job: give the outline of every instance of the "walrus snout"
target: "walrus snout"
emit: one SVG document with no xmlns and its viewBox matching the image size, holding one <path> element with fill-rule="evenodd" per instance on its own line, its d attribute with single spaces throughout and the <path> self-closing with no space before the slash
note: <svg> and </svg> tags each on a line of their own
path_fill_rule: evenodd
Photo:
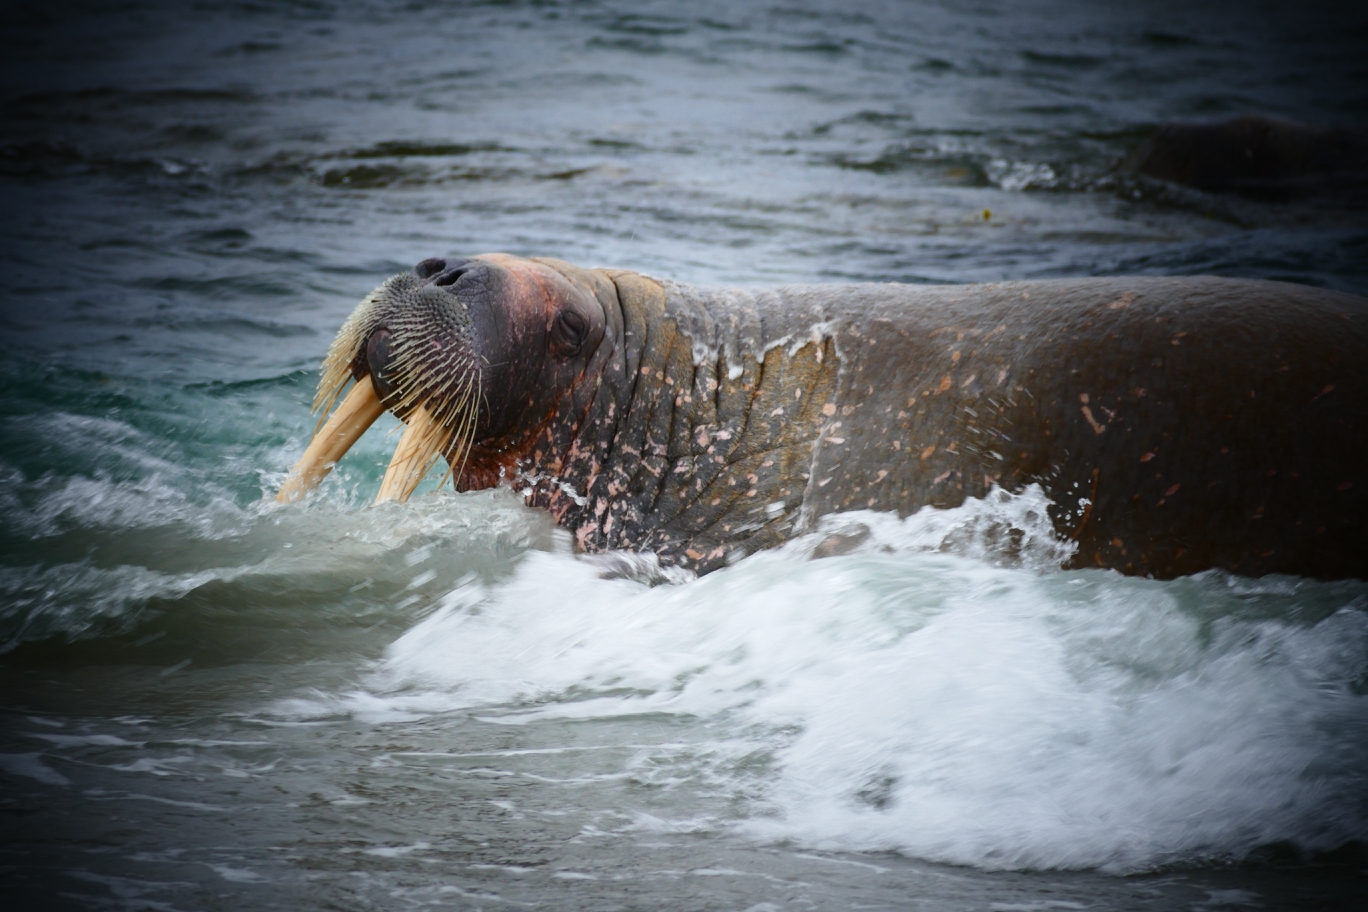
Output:
<svg viewBox="0 0 1368 912">
<path fill-rule="evenodd" d="M 558 261 L 535 261 L 495 253 L 472 257 L 428 257 L 407 272 L 391 277 L 362 300 L 339 332 L 324 363 L 314 408 L 327 412 L 352 380 L 356 384 L 316 435 L 279 494 L 281 500 L 293 500 L 316 485 L 365 428 L 386 410 L 406 425 L 376 500 L 406 500 L 436 458 L 444 458 L 459 488 L 468 482 L 461 477 L 474 448 L 471 477 L 505 477 L 544 429 L 565 388 L 576 383 L 604 342 L 609 321 L 603 300 L 617 301 L 611 283 Z"/>
<path fill-rule="evenodd" d="M 394 414 L 406 425 L 382 485 L 378 500 L 405 500 L 433 462 L 443 454 L 454 466 L 461 463 L 475 433 L 478 405 L 482 395 L 484 359 L 477 350 L 472 304 L 487 299 L 484 281 L 457 283 L 482 264 L 466 258 L 430 258 L 419 263 L 411 272 L 393 276 L 360 302 L 334 341 L 325 360 L 315 407 L 326 412 L 353 379 L 355 386 L 317 433 L 277 497 L 283 501 L 297 499 L 318 483 L 366 429 L 386 410 Z M 475 309 L 486 316 L 489 309 L 481 305 Z"/>
<path fill-rule="evenodd" d="M 472 271 L 478 264 L 474 259 L 460 257 L 434 257 L 423 260 L 414 267 L 413 272 L 418 278 L 426 280 L 432 285 L 449 289 L 463 276 Z"/>
<path fill-rule="evenodd" d="M 376 393 L 387 407 L 392 407 L 398 391 L 398 385 L 393 362 L 392 334 L 387 328 L 379 328 L 372 332 L 365 345 L 365 358 Z"/>
</svg>

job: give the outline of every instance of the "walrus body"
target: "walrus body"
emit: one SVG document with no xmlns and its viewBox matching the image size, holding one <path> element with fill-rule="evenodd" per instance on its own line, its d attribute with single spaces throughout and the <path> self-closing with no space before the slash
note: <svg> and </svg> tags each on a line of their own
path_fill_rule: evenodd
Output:
<svg viewBox="0 0 1368 912">
<path fill-rule="evenodd" d="M 699 289 L 617 270 L 583 270 L 559 261 L 490 256 L 426 261 L 368 297 L 334 346 L 320 397 L 334 396 L 348 378 L 403 418 L 422 445 L 400 445 L 384 488 L 401 500 L 437 453 L 445 455 L 462 490 L 509 484 L 571 531 L 582 551 L 647 551 L 702 572 L 812 529 L 823 514 L 860 509 L 909 512 L 1038 483 L 1048 496 L 1056 532 L 1078 543 L 1074 564 L 1166 578 L 1215 567 L 1250 576 L 1278 572 L 1326 578 L 1368 577 L 1368 479 L 1363 448 L 1368 400 L 1368 299 L 1274 282 L 1208 278 L 1108 278 L 933 287 L 898 285 L 787 286 L 764 291 Z M 295 496 L 338 449 L 316 440 L 281 499 Z"/>
</svg>

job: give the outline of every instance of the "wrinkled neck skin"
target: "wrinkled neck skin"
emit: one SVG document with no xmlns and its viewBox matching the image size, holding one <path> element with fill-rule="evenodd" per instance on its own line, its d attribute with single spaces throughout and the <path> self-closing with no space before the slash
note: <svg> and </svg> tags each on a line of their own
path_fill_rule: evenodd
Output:
<svg viewBox="0 0 1368 912">
<path fill-rule="evenodd" d="M 578 380 L 563 388 L 546 421 L 523 442 L 500 449 L 477 444 L 460 485 L 464 491 L 506 482 L 532 505 L 548 510 L 584 552 L 623 550 L 655 553 L 664 562 L 706 572 L 800 532 L 808 520 L 801 509 L 809 482 L 816 442 L 834 410 L 838 364 L 834 342 L 819 331 L 824 317 L 817 306 L 765 306 L 767 295 L 696 289 L 616 270 L 582 270 L 558 261 L 540 260 L 594 293 L 606 313 L 604 338 Z"/>
</svg>

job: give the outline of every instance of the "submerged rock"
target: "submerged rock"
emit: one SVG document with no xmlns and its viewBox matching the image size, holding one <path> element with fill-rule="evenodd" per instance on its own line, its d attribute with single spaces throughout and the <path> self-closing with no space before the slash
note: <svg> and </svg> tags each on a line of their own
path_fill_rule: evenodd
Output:
<svg viewBox="0 0 1368 912">
<path fill-rule="evenodd" d="M 1368 130 L 1352 127 L 1317 125 L 1259 115 L 1245 115 L 1215 122 L 1174 122 L 1162 126 L 1118 165 L 1118 170 L 1141 174 L 1164 181 L 1210 191 L 1321 193 L 1368 184 Z"/>
</svg>

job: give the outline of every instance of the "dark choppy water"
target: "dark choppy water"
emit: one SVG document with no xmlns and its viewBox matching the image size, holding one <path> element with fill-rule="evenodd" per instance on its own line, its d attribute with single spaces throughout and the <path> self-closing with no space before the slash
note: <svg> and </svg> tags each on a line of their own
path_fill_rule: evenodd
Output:
<svg viewBox="0 0 1368 912">
<path fill-rule="evenodd" d="M 1368 13 L 1312 4 L 799 1 L 768 3 L 137 3 L 6 7 L 0 105 L 0 298 L 7 353 L 0 371 L 0 872 L 6 909 L 917 909 L 1351 909 L 1363 895 L 1368 825 L 1368 584 L 1210 576 L 1160 583 L 1089 571 L 1061 573 L 1048 540 L 1007 565 L 990 545 L 1005 523 L 1032 529 L 1033 495 L 895 523 L 875 517 L 865 551 L 807 562 L 801 544 L 675 587 L 599 579 L 546 521 L 497 491 L 366 510 L 394 442 L 373 431 L 308 505 L 263 506 L 314 426 L 306 408 L 322 351 L 355 300 L 386 276 L 430 255 L 497 250 L 637 269 L 698 284 L 852 280 L 942 282 L 1124 273 L 1204 273 L 1284 279 L 1368 293 L 1368 235 L 1360 190 L 1278 199 L 1198 194 L 1118 174 L 1111 165 L 1161 121 L 1256 112 L 1347 124 L 1368 119 Z"/>
</svg>

